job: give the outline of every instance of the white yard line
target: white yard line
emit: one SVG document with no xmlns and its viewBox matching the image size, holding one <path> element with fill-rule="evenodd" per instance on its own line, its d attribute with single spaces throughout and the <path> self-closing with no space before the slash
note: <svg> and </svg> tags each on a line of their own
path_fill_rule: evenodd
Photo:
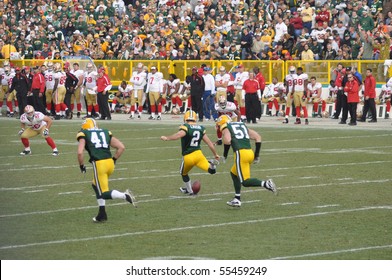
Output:
<svg viewBox="0 0 392 280">
<path fill-rule="evenodd" d="M 333 251 L 319 252 L 312 253 L 299 255 L 285 256 L 272 258 L 271 260 L 278 260 L 291 259 L 304 258 L 321 256 L 337 254 L 346 253 L 351 253 L 368 250 L 369 250 L 392 249 L 392 244 L 387 245 L 373 246 L 357 248 L 352 248 L 340 250 Z"/>
<path fill-rule="evenodd" d="M 129 232 L 120 234 L 116 234 L 100 236 L 95 236 L 84 238 L 66 239 L 32 243 L 13 245 L 1 246 L 0 250 L 6 250 L 51 245 L 72 243 L 93 241 L 134 236 L 141 236 L 155 234 L 174 232 L 205 229 L 208 228 L 215 228 L 249 224 L 261 223 L 304 218 L 324 216 L 348 213 L 364 211 L 379 210 L 392 210 L 392 205 L 387 205 L 383 206 L 373 206 L 356 208 L 325 212 L 315 212 L 306 214 L 287 216 L 275 217 L 263 219 L 247 220 L 233 222 L 206 224 L 184 227 L 178 227 L 162 229 L 158 229 L 147 231 Z M 389 249 L 392 245 L 383 245 Z M 284 258 L 292 258 L 290 257 L 281 257 Z M 305 254 L 300 256 L 306 256 Z"/>
</svg>

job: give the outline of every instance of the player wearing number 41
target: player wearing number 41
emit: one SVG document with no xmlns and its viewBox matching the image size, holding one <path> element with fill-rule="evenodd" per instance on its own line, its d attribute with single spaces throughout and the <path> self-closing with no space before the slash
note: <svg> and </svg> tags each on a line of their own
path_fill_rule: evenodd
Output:
<svg viewBox="0 0 392 280">
<path fill-rule="evenodd" d="M 277 190 L 275 183 L 270 179 L 263 181 L 256 178 L 251 178 L 250 173 L 250 165 L 254 162 L 255 154 L 258 154 L 261 146 L 261 136 L 255 131 L 249 128 L 242 122 L 231 122 L 231 120 L 228 116 L 224 115 L 219 117 L 217 122 L 223 134 L 223 143 L 232 146 L 234 153 L 234 163 L 230 171 L 235 191 L 235 196 L 233 200 L 227 202 L 228 205 L 234 207 L 241 207 L 241 187 L 263 187 L 271 191 L 276 194 Z M 254 153 L 251 147 L 250 138 L 256 142 L 256 152 Z"/>
<path fill-rule="evenodd" d="M 170 136 L 161 136 L 161 140 L 165 141 L 181 139 L 182 153 L 183 159 L 181 165 L 180 171 L 185 187 L 181 187 L 180 190 L 183 194 L 193 195 L 192 183 L 188 174 L 194 166 L 195 166 L 211 174 L 216 174 L 216 166 L 220 157 L 217 153 L 214 145 L 206 134 L 206 130 L 203 126 L 196 123 L 197 114 L 191 110 L 185 113 L 184 118 L 185 123 L 181 125 L 178 132 Z M 206 143 L 212 152 L 216 161 L 208 161 L 201 150 L 200 144 L 202 140 Z"/>
<path fill-rule="evenodd" d="M 49 135 L 49 129 L 53 123 L 52 119 L 46 116 L 42 113 L 34 110 L 34 106 L 28 105 L 24 109 L 24 114 L 21 115 L 20 119 L 21 125 L 21 129 L 18 134 L 20 135 L 21 139 L 24 146 L 24 150 L 19 154 L 24 155 L 30 155 L 31 151 L 29 142 L 29 138 L 31 138 L 40 134 L 44 137 L 47 143 L 52 149 L 52 155 L 56 156 L 59 154 L 56 146 L 53 140 Z"/>
<path fill-rule="evenodd" d="M 121 156 L 125 149 L 123 143 L 118 139 L 112 135 L 111 131 L 104 129 L 99 129 L 94 119 L 90 118 L 86 118 L 82 124 L 80 132 L 77 134 L 78 146 L 77 156 L 81 172 L 86 174 L 86 168 L 84 164 L 84 150 L 86 150 L 90 157 L 89 162 L 91 162 L 93 166 L 93 176 L 92 187 L 95 193 L 99 207 L 99 211 L 97 216 L 93 218 L 93 222 L 103 222 L 107 220 L 107 216 L 105 208 L 105 200 L 110 199 L 122 199 L 136 206 L 136 202 L 134 197 L 130 191 L 120 192 L 116 190 L 109 190 L 109 178 L 114 170 L 116 160 Z M 116 151 L 113 158 L 109 147 L 116 149 Z"/>
</svg>

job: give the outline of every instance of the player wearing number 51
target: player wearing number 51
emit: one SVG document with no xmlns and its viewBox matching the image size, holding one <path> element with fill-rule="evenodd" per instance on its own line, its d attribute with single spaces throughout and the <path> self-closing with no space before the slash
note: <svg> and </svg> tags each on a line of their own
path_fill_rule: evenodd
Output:
<svg viewBox="0 0 392 280">
<path fill-rule="evenodd" d="M 125 148 L 123 144 L 120 140 L 113 136 L 111 131 L 104 129 L 98 127 L 94 119 L 90 118 L 86 118 L 82 124 L 81 129 L 77 135 L 78 147 L 77 156 L 81 172 L 86 174 L 86 168 L 84 164 L 84 149 L 88 152 L 90 159 L 88 161 L 92 163 L 93 169 L 93 174 L 92 187 L 95 193 L 99 207 L 99 211 L 97 216 L 93 218 L 93 222 L 103 222 L 107 220 L 107 216 L 105 208 L 105 200 L 110 199 L 122 199 L 132 204 L 136 207 L 136 202 L 134 197 L 130 191 L 120 192 L 116 190 L 109 190 L 109 178 L 113 172 L 116 162 L 124 152 Z M 109 147 L 116 149 L 116 151 L 113 158 Z"/>
<path fill-rule="evenodd" d="M 183 158 L 182 161 L 180 171 L 185 186 L 180 188 L 181 192 L 188 195 L 193 195 L 192 184 L 188 174 L 193 167 L 195 166 L 211 174 L 216 174 L 216 166 L 220 157 L 217 153 L 214 145 L 206 134 L 205 127 L 196 123 L 197 115 L 194 111 L 190 110 L 185 113 L 184 118 L 184 124 L 180 126 L 178 132 L 170 136 L 161 136 L 161 140 L 165 141 L 181 139 L 182 153 Z M 201 150 L 200 144 L 202 140 L 208 145 L 214 156 L 215 160 L 208 161 Z"/>
<path fill-rule="evenodd" d="M 52 155 L 56 156 L 59 154 L 56 146 L 53 140 L 49 135 L 49 129 L 53 123 L 52 119 L 46 116 L 42 113 L 34 110 L 34 106 L 28 105 L 24 109 L 24 114 L 21 115 L 20 120 L 21 124 L 21 128 L 18 133 L 24 146 L 24 150 L 19 154 L 24 155 L 30 155 L 31 151 L 29 142 L 29 138 L 35 137 L 40 134 L 44 137 L 47 143 L 52 149 Z"/>
<path fill-rule="evenodd" d="M 235 191 L 235 198 L 227 203 L 228 205 L 234 207 L 241 207 L 241 187 L 263 187 L 271 191 L 276 194 L 277 192 L 276 186 L 271 179 L 263 181 L 256 178 L 251 178 L 250 173 L 250 166 L 254 160 L 256 154 L 257 159 L 261 145 L 261 136 L 255 131 L 249 128 L 242 122 L 232 122 L 228 116 L 224 115 L 218 118 L 217 123 L 219 125 L 223 135 L 223 143 L 226 145 L 231 145 L 234 152 L 234 162 L 231 168 L 230 173 L 232 178 Z M 256 142 L 256 151 L 254 153 L 251 147 L 250 138 Z"/>
</svg>

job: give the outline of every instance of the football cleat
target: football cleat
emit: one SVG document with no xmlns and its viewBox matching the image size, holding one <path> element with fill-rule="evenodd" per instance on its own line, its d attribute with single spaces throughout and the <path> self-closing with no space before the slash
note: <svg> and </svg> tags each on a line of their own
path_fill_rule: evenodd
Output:
<svg viewBox="0 0 392 280">
<path fill-rule="evenodd" d="M 194 193 L 193 192 L 189 192 L 186 187 L 182 187 L 179 189 L 181 193 L 189 195 L 194 195 Z"/>
<path fill-rule="evenodd" d="M 107 221 L 107 214 L 105 213 L 99 213 L 95 218 L 94 216 L 93 221 L 97 223 L 103 222 Z"/>
<path fill-rule="evenodd" d="M 296 119 L 296 122 L 293 124 L 301 124 L 301 120 L 300 119 Z"/>
<path fill-rule="evenodd" d="M 275 195 L 277 195 L 277 191 L 278 193 L 275 183 L 271 180 L 273 179 L 268 179 L 270 180 L 265 181 L 263 185 L 263 187 L 267 189 L 268 190 L 272 191 Z"/>
<path fill-rule="evenodd" d="M 151 116 L 147 119 L 151 120 L 155 120 L 155 117 Z"/>
<path fill-rule="evenodd" d="M 24 150 L 19 154 L 24 156 L 27 155 L 31 155 L 31 150 Z"/>
<path fill-rule="evenodd" d="M 284 118 L 286 119 L 281 123 L 285 124 L 288 124 L 289 122 L 288 118 Z"/>
<path fill-rule="evenodd" d="M 309 123 L 308 119 L 305 119 L 305 125 L 309 125 Z"/>
<path fill-rule="evenodd" d="M 161 116 L 157 116 L 157 120 L 162 120 Z"/>
<path fill-rule="evenodd" d="M 137 118 L 138 119 L 140 120 L 141 119 L 141 115 L 139 114 Z"/>
<path fill-rule="evenodd" d="M 126 201 L 127 201 L 133 205 L 135 207 L 137 207 L 136 202 L 136 200 L 134 196 L 130 190 L 128 188 L 125 192 Z"/>
<path fill-rule="evenodd" d="M 232 207 L 241 207 L 241 201 L 239 199 L 235 198 L 232 200 L 227 202 L 227 206 L 228 205 Z"/>
<path fill-rule="evenodd" d="M 219 161 L 215 159 L 210 159 L 212 160 L 208 160 L 208 161 L 210 164 L 211 169 L 216 169 L 216 166 L 219 165 Z"/>
<path fill-rule="evenodd" d="M 215 145 L 222 145 L 222 139 L 218 139 L 215 143 Z"/>
<path fill-rule="evenodd" d="M 81 114 L 80 112 L 77 112 L 77 118 L 80 118 Z"/>
<path fill-rule="evenodd" d="M 59 152 L 57 151 L 53 151 L 52 154 L 54 156 L 58 156 L 59 154 Z"/>
</svg>

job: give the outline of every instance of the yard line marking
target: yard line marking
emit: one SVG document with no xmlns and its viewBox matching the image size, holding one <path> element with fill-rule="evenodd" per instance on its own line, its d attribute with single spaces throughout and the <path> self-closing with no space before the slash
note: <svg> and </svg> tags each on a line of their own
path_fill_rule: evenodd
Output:
<svg viewBox="0 0 392 280">
<path fill-rule="evenodd" d="M 193 226 L 158 229 L 147 231 L 129 232 L 120 234 L 116 234 L 101 236 L 90 237 L 75 239 L 66 239 L 32 243 L 15 245 L 1 246 L 0 250 L 15 249 L 30 247 L 51 245 L 58 244 L 62 244 L 80 242 L 93 241 L 105 239 L 119 238 L 131 236 L 138 236 L 151 234 L 164 233 L 183 231 L 202 229 L 223 227 L 240 225 L 247 224 L 251 224 L 286 220 L 293 219 L 297 219 L 330 215 L 373 210 L 382 210 L 386 209 L 388 210 L 392 210 L 392 205 L 386 205 L 384 206 L 374 206 L 339 210 L 335 211 L 323 212 L 316 212 L 312 213 L 289 216 L 274 217 L 270 218 L 262 219 L 249 220 L 233 222 L 198 225 Z"/>
<path fill-rule="evenodd" d="M 315 207 L 318 208 L 323 208 L 334 207 L 338 207 L 341 205 L 337 204 L 332 204 L 330 205 L 320 205 Z"/>
<path fill-rule="evenodd" d="M 285 203 L 279 204 L 282 206 L 293 205 L 297 205 L 301 203 L 299 202 L 287 202 L 289 203 Z"/>
<path fill-rule="evenodd" d="M 316 179 L 321 177 L 318 176 L 311 176 L 307 177 L 299 177 L 299 179 Z"/>
<path fill-rule="evenodd" d="M 361 162 L 343 163 L 323 164 L 319 165 L 297 166 L 286 167 L 266 168 L 267 169 L 259 168 L 254 168 L 252 172 L 264 171 L 262 172 L 291 170 L 295 169 L 318 168 L 330 167 L 347 166 L 366 165 L 373 164 L 383 164 L 392 162 L 392 161 L 373 161 L 369 162 Z M 40 170 L 45 169 L 49 169 L 54 168 L 52 169 L 69 168 L 75 168 L 75 165 L 65 166 L 39 166 L 34 165 L 30 166 L 23 166 L 23 168 L 0 169 L 0 172 L 18 171 L 22 171 L 40 169 Z M 169 161 L 177 161 L 179 164 L 181 160 L 178 158 L 174 159 L 151 160 L 145 161 L 134 161 L 117 163 L 118 166 L 124 164 L 128 165 L 131 164 L 150 163 L 154 163 L 162 161 L 168 162 Z M 227 172 L 220 172 L 216 174 L 229 173 Z M 205 175 L 205 173 L 199 173 L 197 174 Z M 160 175 L 154 177 L 164 177 Z M 132 177 L 135 178 L 141 178 L 139 177 Z M 176 172 L 177 175 L 178 177 L 178 172 Z M 131 179 L 133 178 L 128 178 Z"/>
<path fill-rule="evenodd" d="M 223 199 L 221 198 L 210 198 L 212 199 L 209 199 L 199 200 L 203 202 L 217 201 L 221 201 Z"/>
<path fill-rule="evenodd" d="M 48 191 L 47 189 L 39 189 L 41 190 L 36 190 L 24 191 L 24 193 L 35 193 L 39 192 Z"/>
<path fill-rule="evenodd" d="M 57 194 L 62 195 L 77 194 L 82 193 L 82 191 L 74 191 L 70 192 L 65 192 L 59 193 Z"/>
<path fill-rule="evenodd" d="M 261 202 L 261 200 L 251 200 L 249 201 L 242 201 L 243 205 L 244 204 L 252 203 Z"/>
<path fill-rule="evenodd" d="M 362 251 L 366 250 L 385 249 L 392 248 L 392 244 L 388 245 L 372 246 L 368 247 L 354 248 L 341 250 L 331 251 L 313 253 L 305 254 L 300 255 L 286 256 L 272 258 L 269 260 L 278 260 L 291 259 L 298 258 L 315 257 L 319 256 L 337 254 L 344 253 L 348 253 Z"/>
</svg>

